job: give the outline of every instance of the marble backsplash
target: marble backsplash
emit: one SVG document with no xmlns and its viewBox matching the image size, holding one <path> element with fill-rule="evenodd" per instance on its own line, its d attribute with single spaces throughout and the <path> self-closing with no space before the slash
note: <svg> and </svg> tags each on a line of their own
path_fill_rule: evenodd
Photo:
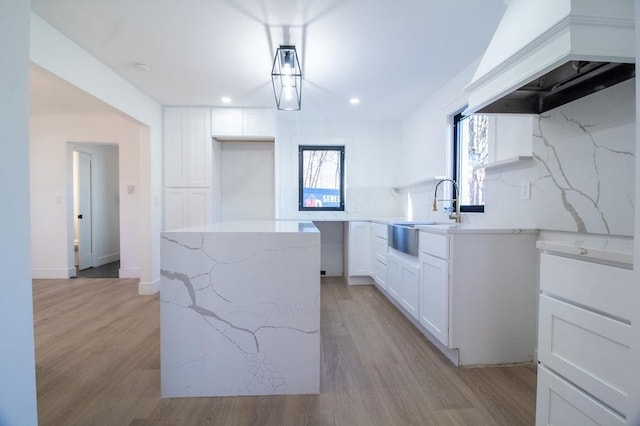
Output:
<svg viewBox="0 0 640 426">
<path fill-rule="evenodd" d="M 524 227 L 595 234 L 633 236 L 635 164 L 635 80 L 630 80 L 535 117 L 532 135 L 523 135 L 521 140 L 512 143 L 531 143 L 533 159 L 502 168 L 487 171 L 485 185 L 485 214 L 463 214 L 463 221 L 481 226 Z M 442 213 L 433 213 L 430 208 L 433 197 L 434 182 L 421 188 L 416 188 L 402 194 L 403 211 L 420 219 L 435 220 L 447 219 Z M 531 183 L 530 199 L 521 199 L 521 186 Z"/>
</svg>

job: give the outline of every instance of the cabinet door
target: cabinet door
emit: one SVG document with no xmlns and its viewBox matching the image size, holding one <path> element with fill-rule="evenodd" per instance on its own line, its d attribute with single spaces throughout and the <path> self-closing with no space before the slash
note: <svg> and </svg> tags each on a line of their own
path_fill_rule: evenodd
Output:
<svg viewBox="0 0 640 426">
<path fill-rule="evenodd" d="M 165 186 L 170 187 L 182 187 L 186 186 L 186 170 L 185 166 L 187 151 L 186 143 L 187 135 L 187 123 L 186 118 L 187 112 L 186 108 L 166 108 L 164 112 L 164 132 L 163 145 L 164 167 L 164 176 Z"/>
<path fill-rule="evenodd" d="M 388 256 L 387 261 L 387 289 L 390 295 L 400 303 L 400 288 L 402 284 L 402 266 L 399 260 L 392 256 Z"/>
<path fill-rule="evenodd" d="M 187 114 L 186 165 L 185 163 L 187 183 L 187 187 L 211 187 L 211 175 L 212 163 L 211 158 L 212 142 L 210 124 L 210 110 L 207 108 L 189 108 Z"/>
<path fill-rule="evenodd" d="M 187 194 L 187 227 L 198 226 L 204 225 L 212 221 L 211 216 L 211 192 L 209 188 L 197 188 L 193 189 L 188 189 Z"/>
<path fill-rule="evenodd" d="M 422 272 L 420 291 L 420 309 L 419 320 L 422 325 L 439 340 L 447 346 L 449 342 L 448 322 L 449 309 L 448 284 L 448 262 L 444 260 L 431 256 L 422 254 L 421 258 Z"/>
<path fill-rule="evenodd" d="M 243 112 L 243 136 L 248 137 L 256 137 L 275 138 L 275 124 L 276 122 L 275 111 L 266 109 L 245 109 Z"/>
<path fill-rule="evenodd" d="M 212 136 L 233 136 L 238 137 L 243 136 L 243 113 L 242 109 L 236 108 L 213 108 L 211 114 L 212 130 Z"/>
<path fill-rule="evenodd" d="M 177 229 L 195 226 L 200 226 L 212 221 L 211 214 L 211 190 L 208 188 L 167 188 L 165 191 L 165 230 Z"/>
<path fill-rule="evenodd" d="M 187 226 L 187 214 L 188 216 L 187 207 L 187 188 L 169 188 L 165 190 L 165 206 L 164 229 L 167 230 L 179 229 Z"/>
<path fill-rule="evenodd" d="M 401 304 L 415 319 L 419 319 L 419 302 L 420 272 L 418 267 L 408 264 L 403 264 L 402 269 L 402 284 L 400 288 Z"/>
<path fill-rule="evenodd" d="M 361 276 L 372 275 L 371 270 L 371 255 L 370 232 L 370 227 L 369 222 L 349 222 L 349 258 L 348 263 L 350 276 Z"/>
<path fill-rule="evenodd" d="M 383 263 L 378 260 L 374 260 L 373 277 L 375 282 L 382 288 L 386 290 L 387 288 L 386 280 L 387 272 L 387 264 Z"/>
</svg>

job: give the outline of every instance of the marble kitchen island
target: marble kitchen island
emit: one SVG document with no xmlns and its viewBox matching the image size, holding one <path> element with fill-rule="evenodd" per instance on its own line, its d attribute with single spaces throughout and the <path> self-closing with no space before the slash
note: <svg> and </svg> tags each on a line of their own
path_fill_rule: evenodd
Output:
<svg viewBox="0 0 640 426">
<path fill-rule="evenodd" d="M 213 223 L 205 226 L 163 232 L 161 239 L 161 377 L 162 397 L 183 397 L 253 395 L 307 394 L 319 393 L 320 343 L 320 233 L 312 223 L 293 221 L 240 221 Z"/>
</svg>

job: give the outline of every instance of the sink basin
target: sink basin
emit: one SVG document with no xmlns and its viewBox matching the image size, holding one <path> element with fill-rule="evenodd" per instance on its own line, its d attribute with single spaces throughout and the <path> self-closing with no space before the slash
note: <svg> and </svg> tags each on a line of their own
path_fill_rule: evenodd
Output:
<svg viewBox="0 0 640 426">
<path fill-rule="evenodd" d="M 404 227 L 415 228 L 415 226 L 422 225 L 434 225 L 438 223 L 431 221 L 404 221 L 402 222 L 396 222 L 389 225 L 394 226 L 400 226 Z"/>
<path fill-rule="evenodd" d="M 388 244 L 391 248 L 412 256 L 418 256 L 418 252 L 419 230 L 415 226 L 417 225 L 430 224 L 425 222 L 402 222 L 400 223 L 393 223 L 388 225 Z"/>
</svg>

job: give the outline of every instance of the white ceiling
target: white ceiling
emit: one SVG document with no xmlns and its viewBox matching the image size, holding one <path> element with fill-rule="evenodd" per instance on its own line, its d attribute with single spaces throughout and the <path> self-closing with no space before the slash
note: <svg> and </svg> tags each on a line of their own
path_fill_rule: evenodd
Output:
<svg viewBox="0 0 640 426">
<path fill-rule="evenodd" d="M 303 112 L 325 118 L 348 118 L 390 121 L 400 120 L 422 103 L 437 89 L 483 53 L 506 7 L 502 0 L 151 0 L 32 0 L 33 11 L 127 80 L 163 105 L 221 106 L 221 96 L 233 98 L 231 106 L 252 107 L 273 107 L 275 103 L 270 76 L 274 52 L 279 44 L 294 43 L 300 52 L 304 79 L 302 104 Z M 132 67 L 137 62 L 149 65 L 150 71 L 144 72 Z M 351 106 L 348 101 L 353 95 L 361 98 L 361 105 Z M 46 88 L 42 86 L 33 93 L 37 98 Z"/>
</svg>

